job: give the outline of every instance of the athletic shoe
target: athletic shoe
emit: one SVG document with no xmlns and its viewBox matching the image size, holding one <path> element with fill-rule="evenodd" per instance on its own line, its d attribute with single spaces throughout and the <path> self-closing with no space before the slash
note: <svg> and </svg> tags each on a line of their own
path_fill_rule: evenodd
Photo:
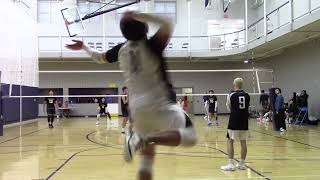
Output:
<svg viewBox="0 0 320 180">
<path fill-rule="evenodd" d="M 99 125 L 99 121 L 98 122 L 97 120 L 96 125 Z"/>
<path fill-rule="evenodd" d="M 282 132 L 283 132 L 287 131 L 283 128 L 280 128 L 281 133 Z"/>
<path fill-rule="evenodd" d="M 206 124 L 209 126 L 213 125 L 212 124 L 212 122 L 210 121 Z"/>
<path fill-rule="evenodd" d="M 131 162 L 133 158 L 133 154 L 137 151 L 141 149 L 145 146 L 145 144 L 143 140 L 138 134 L 134 133 L 130 133 L 125 136 L 124 145 L 124 150 L 123 154 L 124 156 L 124 160 L 129 163 L 130 162 Z"/>
<path fill-rule="evenodd" d="M 245 164 L 246 163 L 239 163 L 237 166 L 238 169 L 241 170 L 246 170 L 247 168 Z"/>
<path fill-rule="evenodd" d="M 229 164 L 225 166 L 221 166 L 221 170 L 226 171 L 235 171 L 236 169 L 236 168 L 233 164 Z"/>
<path fill-rule="evenodd" d="M 125 130 L 126 129 L 122 128 L 121 133 L 124 134 L 125 134 Z"/>
</svg>

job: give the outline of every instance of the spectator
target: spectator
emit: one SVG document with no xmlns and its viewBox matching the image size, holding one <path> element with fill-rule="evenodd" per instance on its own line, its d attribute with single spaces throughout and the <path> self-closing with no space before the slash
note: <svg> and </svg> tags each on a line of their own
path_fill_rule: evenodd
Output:
<svg viewBox="0 0 320 180">
<path fill-rule="evenodd" d="M 276 89 L 275 92 L 277 96 L 276 98 L 275 105 L 275 112 L 276 110 L 275 119 L 276 123 L 279 124 L 280 130 L 282 132 L 286 131 L 285 115 L 284 100 L 283 96 L 281 95 L 281 91 L 280 89 Z"/>
<path fill-rule="evenodd" d="M 299 101 L 299 106 L 300 108 L 304 108 L 308 107 L 308 99 L 309 95 L 307 94 L 306 90 L 302 90 L 302 91 L 299 98 L 297 99 L 299 99 L 298 103 Z"/>
</svg>

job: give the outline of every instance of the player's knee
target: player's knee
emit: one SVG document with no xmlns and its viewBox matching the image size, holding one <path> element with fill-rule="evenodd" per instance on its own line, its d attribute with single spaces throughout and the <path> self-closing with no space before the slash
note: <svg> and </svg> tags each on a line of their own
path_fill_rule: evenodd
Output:
<svg viewBox="0 0 320 180">
<path fill-rule="evenodd" d="M 139 171 L 142 172 L 152 172 L 153 166 L 153 160 L 154 162 L 153 158 L 154 160 L 153 156 L 146 155 L 142 155 L 141 158 Z"/>
<path fill-rule="evenodd" d="M 181 138 L 180 145 L 188 147 L 195 146 L 197 143 L 197 136 L 194 128 L 193 127 L 189 127 L 187 128 L 183 128 L 179 129 L 179 131 Z"/>
</svg>

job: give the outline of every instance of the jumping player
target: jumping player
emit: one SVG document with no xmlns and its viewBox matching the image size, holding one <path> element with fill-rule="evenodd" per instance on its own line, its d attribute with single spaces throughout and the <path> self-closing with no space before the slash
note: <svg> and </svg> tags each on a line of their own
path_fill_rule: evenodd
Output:
<svg viewBox="0 0 320 180">
<path fill-rule="evenodd" d="M 53 91 L 50 90 L 49 93 L 49 97 L 48 97 L 45 98 L 44 105 L 44 111 L 46 108 L 47 112 L 48 124 L 49 128 L 53 128 L 53 124 L 55 115 L 56 113 L 56 109 L 58 109 L 57 99 L 54 97 L 50 97 L 54 95 Z"/>
<path fill-rule="evenodd" d="M 105 53 L 100 53 L 92 50 L 83 45 L 82 41 L 75 41 L 75 44 L 66 46 L 71 49 L 76 50 L 85 49 L 92 58 L 97 62 L 119 62 L 121 70 L 123 70 L 125 79 L 129 89 L 130 113 L 130 117 L 134 119 L 134 124 L 135 132 L 126 137 L 124 147 L 124 157 L 127 162 L 131 161 L 135 152 L 141 151 L 141 158 L 138 179 L 143 180 L 148 180 L 152 179 L 152 171 L 156 145 L 173 146 L 195 146 L 197 139 L 196 134 L 191 120 L 169 95 L 171 91 L 167 75 L 165 71 L 166 67 L 165 60 L 162 54 L 172 34 L 173 29 L 171 24 L 166 20 L 159 17 L 147 14 L 139 14 L 127 11 L 121 20 L 120 24 L 120 28 L 123 35 L 128 41 L 123 44 L 118 45 Z M 148 27 L 147 23 L 159 24 L 159 29 L 149 40 L 147 37 Z"/>
<path fill-rule="evenodd" d="M 242 90 L 243 84 L 243 78 L 236 78 L 233 83 L 235 91 L 230 94 L 227 98 L 227 108 L 231 111 L 230 114 L 227 135 L 228 140 L 227 145 L 229 164 L 225 166 L 221 166 L 221 169 L 225 171 L 233 171 L 237 168 L 241 170 L 245 170 L 246 168 L 245 161 L 247 153 L 247 146 L 246 141 L 248 137 L 248 125 L 249 113 L 248 111 L 250 103 L 250 95 Z M 239 140 L 241 145 L 241 159 L 238 165 L 235 167 L 234 152 L 234 140 Z"/>
<path fill-rule="evenodd" d="M 218 120 L 217 110 L 218 104 L 217 106 L 218 101 L 217 103 L 217 98 L 214 94 L 214 91 L 213 90 L 209 90 L 209 94 L 210 94 L 207 99 L 206 104 L 206 105 L 208 108 L 208 126 L 211 126 L 212 124 L 212 120 L 215 116 L 216 122 L 217 127 L 219 125 Z"/>
<path fill-rule="evenodd" d="M 111 116 L 107 108 L 108 105 L 106 101 L 105 102 L 105 98 L 103 98 L 98 102 L 99 104 L 98 109 L 97 120 L 96 125 L 99 125 L 99 123 L 101 115 L 106 115 L 109 119 L 111 123 Z"/>
</svg>

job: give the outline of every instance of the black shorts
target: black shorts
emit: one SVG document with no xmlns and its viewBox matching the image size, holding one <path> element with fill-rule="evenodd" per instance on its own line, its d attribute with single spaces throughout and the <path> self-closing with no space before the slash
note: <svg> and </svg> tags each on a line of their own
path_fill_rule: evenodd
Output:
<svg viewBox="0 0 320 180">
<path fill-rule="evenodd" d="M 101 114 L 106 114 L 106 109 L 102 108 L 104 109 L 100 109 L 99 111 L 99 115 L 100 114 L 103 115 Z"/>
<path fill-rule="evenodd" d="M 121 109 L 122 111 L 122 117 L 127 117 L 125 118 L 129 117 L 129 113 L 127 108 L 123 108 Z"/>
<path fill-rule="evenodd" d="M 209 111 L 208 109 L 209 113 L 216 113 L 215 107 L 209 107 Z"/>
<path fill-rule="evenodd" d="M 56 113 L 55 109 L 53 108 L 54 109 L 49 108 L 51 109 L 47 109 L 47 115 L 55 115 Z"/>
</svg>

